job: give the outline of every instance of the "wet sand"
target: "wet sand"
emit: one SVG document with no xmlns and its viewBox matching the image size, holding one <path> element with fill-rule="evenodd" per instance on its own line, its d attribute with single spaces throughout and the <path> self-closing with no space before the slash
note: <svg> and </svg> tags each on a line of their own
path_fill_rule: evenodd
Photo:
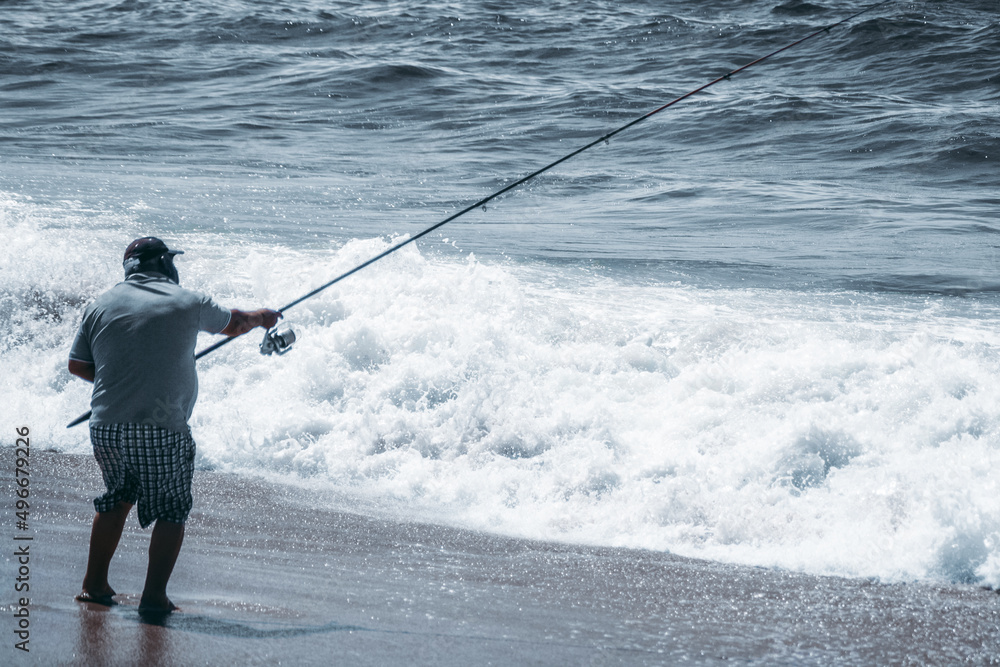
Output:
<svg viewBox="0 0 1000 667">
<path fill-rule="evenodd" d="M 93 497 L 101 488 L 99 474 L 90 457 L 32 452 L 30 654 L 15 650 L 13 528 L 9 528 L 4 573 L 3 664 L 156 665 L 268 665 L 277 664 L 422 665 L 811 664 L 1000 664 L 1000 595 L 974 587 L 879 583 L 716 564 L 655 552 L 534 542 L 429 525 L 383 520 L 327 509 L 313 492 L 218 473 L 196 472 L 195 509 L 168 593 L 183 610 L 162 620 L 140 618 L 137 610 L 149 536 L 131 515 L 110 575 L 122 603 L 111 609 L 75 602 L 85 564 Z"/>
</svg>

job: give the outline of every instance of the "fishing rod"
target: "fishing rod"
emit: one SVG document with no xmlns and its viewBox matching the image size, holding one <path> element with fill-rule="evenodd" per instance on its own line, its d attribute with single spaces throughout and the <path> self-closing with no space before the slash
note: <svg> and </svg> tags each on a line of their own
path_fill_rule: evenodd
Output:
<svg viewBox="0 0 1000 667">
<path fill-rule="evenodd" d="M 554 161 L 534 171 L 419 232 L 413 236 L 403 240 L 280 308 L 277 312 L 282 313 L 376 262 L 425 236 L 471 211 L 484 206 L 491 201 L 593 147 L 609 140 L 620 133 L 705 90 L 779 54 L 816 37 L 892 1 L 884 0 L 867 7 L 839 21 L 821 28 L 812 33 L 716 78 L 644 114 Z M 269 329 L 260 347 L 262 354 L 284 353 L 295 339 L 294 334 L 289 331 L 283 334 Z M 237 337 L 226 337 L 195 354 L 196 360 L 231 342 Z M 90 411 L 68 424 L 68 429 L 90 418 Z"/>
</svg>

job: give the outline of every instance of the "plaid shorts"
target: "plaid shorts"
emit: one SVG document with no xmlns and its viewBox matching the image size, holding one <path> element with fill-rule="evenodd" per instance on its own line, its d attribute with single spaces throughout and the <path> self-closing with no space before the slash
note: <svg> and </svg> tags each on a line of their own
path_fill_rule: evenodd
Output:
<svg viewBox="0 0 1000 667">
<path fill-rule="evenodd" d="M 195 442 L 190 435 L 151 425 L 139 424 L 101 424 L 91 426 L 90 431 L 94 453 L 108 491 L 93 501 L 97 512 L 109 512 L 121 501 L 136 505 L 141 526 L 145 528 L 158 519 L 184 524 L 193 505 L 191 489 L 195 454 Z"/>
</svg>

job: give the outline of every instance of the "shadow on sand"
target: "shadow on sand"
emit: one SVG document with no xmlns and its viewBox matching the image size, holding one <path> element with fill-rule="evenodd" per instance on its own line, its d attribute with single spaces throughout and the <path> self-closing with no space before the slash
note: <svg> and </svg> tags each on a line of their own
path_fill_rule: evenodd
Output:
<svg viewBox="0 0 1000 667">
<path fill-rule="evenodd" d="M 293 637 L 345 631 L 371 631 L 370 629 L 357 626 L 345 625 L 333 622 L 319 626 L 303 626 L 299 627 L 284 625 L 269 628 L 255 627 L 244 623 L 223 619 L 185 613 L 166 613 L 141 611 L 136 614 L 140 624 L 216 636 L 243 638 L 272 638 Z"/>
</svg>

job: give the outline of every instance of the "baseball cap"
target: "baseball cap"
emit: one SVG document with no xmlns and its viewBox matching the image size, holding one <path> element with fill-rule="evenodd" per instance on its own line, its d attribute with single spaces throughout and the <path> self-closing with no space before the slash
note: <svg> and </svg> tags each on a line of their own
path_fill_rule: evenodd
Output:
<svg viewBox="0 0 1000 667">
<path fill-rule="evenodd" d="M 155 258 L 165 254 L 177 255 L 178 254 L 183 254 L 183 251 L 177 250 L 170 250 L 163 241 L 155 237 L 144 237 L 135 240 L 128 246 L 125 252 L 123 260 L 123 264 L 131 264 L 135 265 Z M 130 258 L 134 261 L 129 262 Z"/>
</svg>

